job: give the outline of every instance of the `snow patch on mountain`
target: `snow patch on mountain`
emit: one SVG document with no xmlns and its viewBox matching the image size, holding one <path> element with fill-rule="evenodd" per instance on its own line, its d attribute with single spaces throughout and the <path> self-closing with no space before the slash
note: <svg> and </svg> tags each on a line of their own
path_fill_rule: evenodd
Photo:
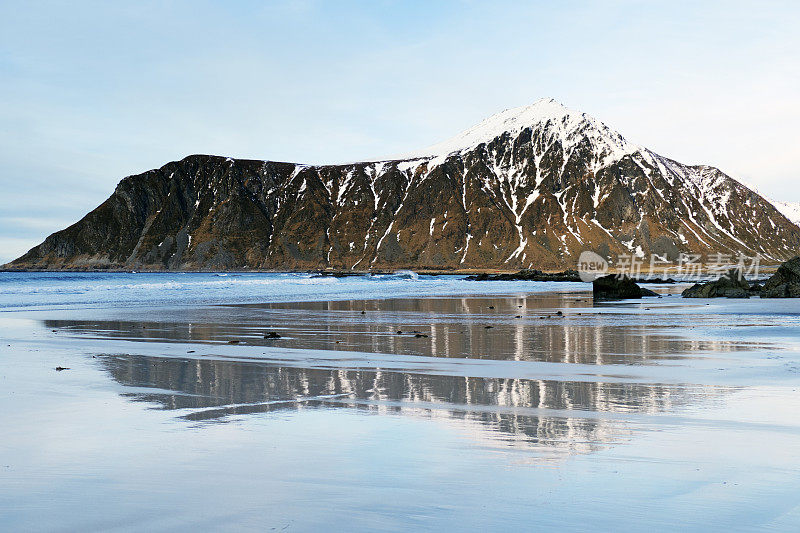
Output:
<svg viewBox="0 0 800 533">
<path fill-rule="evenodd" d="M 794 224 L 800 226 L 800 202 L 794 203 L 788 202 L 772 201 L 773 206 Z"/>
</svg>

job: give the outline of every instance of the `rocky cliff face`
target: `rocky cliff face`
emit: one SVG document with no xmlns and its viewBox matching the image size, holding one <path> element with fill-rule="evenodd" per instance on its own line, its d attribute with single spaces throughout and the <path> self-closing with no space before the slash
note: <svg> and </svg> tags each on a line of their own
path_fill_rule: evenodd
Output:
<svg viewBox="0 0 800 533">
<path fill-rule="evenodd" d="M 291 269 L 328 268 L 364 270 L 372 268 L 572 268 L 582 250 L 592 250 L 611 258 L 620 254 L 663 255 L 673 259 L 680 253 L 758 253 L 776 261 L 796 255 L 800 247 L 800 230 L 767 201 L 714 167 L 683 165 L 630 142 L 590 116 L 568 110 L 552 100 L 541 100 L 530 106 L 504 111 L 445 143 L 394 160 L 330 166 L 318 166 L 195 155 L 148 172 L 123 179 L 109 199 L 77 223 L 48 237 L 44 242 L 8 265 L 13 268 L 79 269 L 96 268 L 153 269 Z"/>
</svg>

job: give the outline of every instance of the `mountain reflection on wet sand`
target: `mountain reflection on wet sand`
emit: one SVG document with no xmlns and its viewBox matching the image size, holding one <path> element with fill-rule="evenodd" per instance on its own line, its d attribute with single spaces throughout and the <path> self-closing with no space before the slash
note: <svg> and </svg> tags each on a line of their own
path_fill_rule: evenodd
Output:
<svg viewBox="0 0 800 533">
<path fill-rule="evenodd" d="M 678 300 L 658 302 L 658 313 L 642 314 L 645 303 L 596 305 L 584 295 L 551 293 L 522 297 L 398 299 L 216 306 L 190 317 L 164 314 L 157 320 L 45 320 L 43 326 L 86 339 L 103 339 L 189 346 L 195 349 L 167 356 L 154 353 L 106 353 L 98 356 L 103 369 L 118 382 L 137 390 L 124 393 L 130 398 L 180 412 L 179 418 L 194 422 L 226 419 L 251 414 L 314 408 L 349 408 L 377 414 L 386 413 L 461 421 L 494 441 L 585 452 L 630 436 L 623 413 L 656 414 L 711 404 L 737 386 L 729 383 L 708 383 L 696 372 L 728 354 L 771 348 L 766 341 L 687 337 L 678 331 L 705 322 L 711 326 L 720 318 L 671 313 L 674 308 L 684 312 L 687 306 Z M 532 363 L 557 363 L 565 369 L 560 376 L 533 377 L 541 366 L 531 367 Z M 266 338 L 270 332 L 278 333 L 280 338 Z"/>
</svg>

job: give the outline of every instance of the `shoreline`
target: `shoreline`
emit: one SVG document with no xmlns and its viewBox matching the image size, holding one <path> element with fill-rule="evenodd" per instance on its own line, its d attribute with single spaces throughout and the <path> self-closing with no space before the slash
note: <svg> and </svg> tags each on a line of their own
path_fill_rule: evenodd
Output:
<svg viewBox="0 0 800 533">
<path fill-rule="evenodd" d="M 563 274 L 565 270 L 549 269 L 464 269 L 452 270 L 420 269 L 400 267 L 393 269 L 356 270 L 336 269 L 288 269 L 284 270 L 274 269 L 184 270 L 154 269 L 39 269 L 17 268 L 0 268 L 0 273 L 110 273 L 133 274 L 177 274 L 182 273 L 193 274 L 318 274 L 325 276 L 338 277 L 380 275 L 391 275 L 400 272 L 412 272 L 419 275 L 439 276 L 452 275 L 501 275 L 516 274 L 526 270 L 538 270 L 545 274 Z M 676 276 L 670 269 L 649 269 L 643 268 L 639 271 L 642 275 L 657 276 Z M 760 265 L 759 273 L 772 274 L 780 267 L 781 263 Z M 625 271 L 618 268 L 609 268 L 607 274 L 618 274 Z"/>
</svg>

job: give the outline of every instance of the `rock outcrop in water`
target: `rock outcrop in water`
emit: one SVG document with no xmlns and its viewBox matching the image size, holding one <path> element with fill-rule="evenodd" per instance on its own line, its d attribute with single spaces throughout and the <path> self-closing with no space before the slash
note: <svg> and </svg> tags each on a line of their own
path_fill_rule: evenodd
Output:
<svg viewBox="0 0 800 533">
<path fill-rule="evenodd" d="M 717 297 L 736 298 L 749 298 L 751 290 L 750 284 L 744 278 L 741 271 L 737 269 L 731 269 L 728 273 L 722 276 L 716 281 L 695 284 L 691 287 L 686 289 L 682 292 L 682 296 L 686 298 L 713 298 Z"/>
<path fill-rule="evenodd" d="M 780 266 L 775 274 L 766 281 L 761 291 L 761 298 L 800 298 L 800 255 L 785 263 Z"/>
<path fill-rule="evenodd" d="M 196 155 L 121 181 L 111 197 L 77 223 L 54 234 L 7 267 L 23 269 L 340 269 L 367 270 L 372 268 L 459 269 L 535 268 L 557 270 L 574 266 L 581 251 L 592 250 L 611 260 L 623 254 L 645 257 L 655 253 L 674 260 L 680 253 L 743 253 L 780 261 L 800 251 L 800 230 L 760 196 L 713 167 L 683 165 L 630 142 L 594 118 L 567 109 L 552 100 L 542 100 L 530 106 L 506 110 L 442 144 L 392 160 L 321 166 Z"/>
<path fill-rule="evenodd" d="M 577 270 L 566 270 L 561 272 L 551 273 L 543 272 L 536 269 L 524 269 L 514 273 L 508 273 L 494 274 L 482 273 L 477 275 L 469 276 L 465 279 L 473 281 L 544 281 L 567 282 L 582 282 Z"/>
<path fill-rule="evenodd" d="M 593 299 L 599 300 L 639 299 L 648 296 L 658 296 L 658 294 L 648 289 L 641 287 L 629 277 L 610 274 L 593 280 Z"/>
<path fill-rule="evenodd" d="M 682 292 L 682 297 L 693 298 L 713 298 L 717 297 L 738 298 L 748 298 L 754 294 L 759 294 L 761 298 L 800 298 L 800 255 L 782 264 L 772 276 L 761 287 L 757 284 L 752 285 L 745 280 L 740 270 L 732 269 L 715 281 L 700 284 L 696 284 Z"/>
</svg>

